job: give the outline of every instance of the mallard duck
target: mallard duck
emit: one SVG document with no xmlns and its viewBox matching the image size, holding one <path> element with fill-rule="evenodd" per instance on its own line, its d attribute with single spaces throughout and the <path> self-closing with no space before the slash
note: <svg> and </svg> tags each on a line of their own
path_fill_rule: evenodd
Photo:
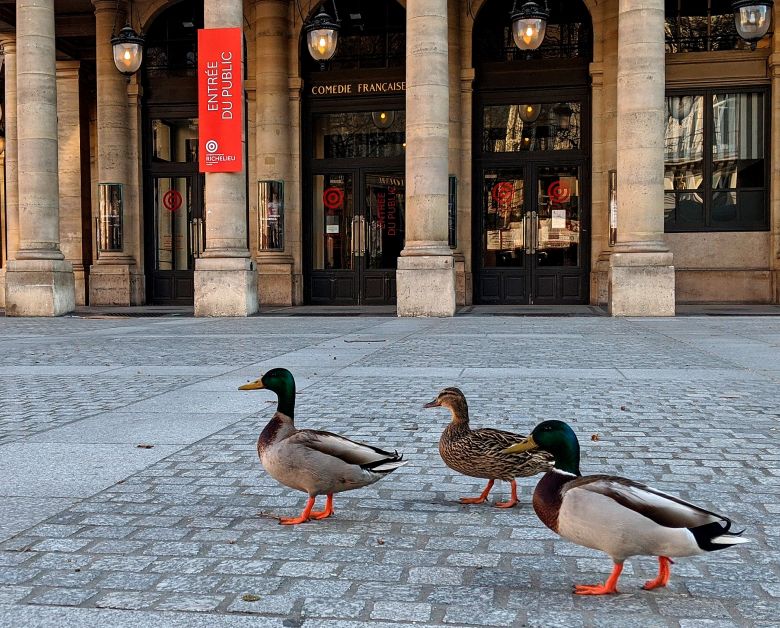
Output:
<svg viewBox="0 0 780 628">
<path fill-rule="evenodd" d="M 295 383 L 292 374 L 285 368 L 274 368 L 257 380 L 239 387 L 239 390 L 267 389 L 276 393 L 278 400 L 277 410 L 262 432 L 257 442 L 258 455 L 265 470 L 277 481 L 291 488 L 306 492 L 309 497 L 300 517 L 280 517 L 280 523 L 286 525 L 300 524 L 312 519 L 324 519 L 333 514 L 333 494 L 370 485 L 407 463 L 397 452 L 390 452 L 368 445 L 356 442 L 330 432 L 309 429 L 299 430 L 294 427 Z M 312 511 L 317 495 L 327 495 L 324 511 Z"/>
<path fill-rule="evenodd" d="M 605 552 L 612 558 L 614 565 L 610 576 L 604 585 L 575 585 L 574 592 L 581 595 L 600 595 L 617 593 L 617 584 L 625 559 L 637 555 L 658 556 L 659 575 L 644 584 L 644 589 L 650 590 L 667 585 L 671 572 L 672 558 L 697 555 L 749 542 L 738 533 L 730 532 L 731 519 L 629 479 L 608 475 L 582 476 L 579 469 L 580 455 L 579 441 L 571 427 L 562 421 L 552 420 L 538 424 L 528 438 L 506 449 L 505 453 L 522 453 L 540 449 L 554 455 L 555 468 L 545 474 L 534 491 L 533 504 L 536 514 L 546 526 L 564 538 L 580 545 Z"/>
<path fill-rule="evenodd" d="M 460 502 L 466 504 L 478 504 L 486 501 L 496 479 L 509 482 L 511 486 L 511 496 L 509 501 L 496 503 L 495 507 L 510 508 L 517 504 L 517 486 L 515 478 L 531 476 L 546 471 L 552 467 L 552 456 L 543 452 L 516 454 L 507 454 L 502 452 L 507 446 L 524 438 L 525 436 L 492 428 L 471 429 L 469 425 L 468 405 L 464 395 L 459 388 L 449 387 L 442 390 L 435 399 L 423 408 L 444 407 L 450 409 L 452 418 L 440 437 L 439 452 L 446 465 L 456 471 L 469 476 L 488 479 L 487 485 L 479 497 L 460 497 Z"/>
</svg>

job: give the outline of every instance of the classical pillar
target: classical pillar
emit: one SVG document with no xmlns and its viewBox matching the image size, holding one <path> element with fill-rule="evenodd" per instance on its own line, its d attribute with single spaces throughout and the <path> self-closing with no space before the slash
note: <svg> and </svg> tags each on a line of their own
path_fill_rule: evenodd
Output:
<svg viewBox="0 0 780 628">
<path fill-rule="evenodd" d="M 289 215 L 292 210 L 293 188 L 291 181 L 290 109 L 288 91 L 288 79 L 289 2 L 285 0 L 259 0 L 255 7 L 256 57 L 256 83 L 255 116 L 256 124 L 255 147 L 256 180 L 281 180 L 284 185 L 285 224 L 292 224 L 293 220 Z M 285 234 L 283 251 L 258 251 L 258 282 L 260 303 L 264 305 L 293 305 L 293 257 L 291 253 L 292 241 Z M 250 182 L 250 194 L 256 194 L 255 182 Z"/>
<path fill-rule="evenodd" d="M 242 172 L 228 173 L 209 173 L 205 174 L 206 249 L 201 257 L 196 260 L 195 277 L 195 316 L 245 316 L 255 313 L 258 309 L 257 286 L 257 273 L 247 247 L 247 229 L 246 214 L 247 208 L 246 187 L 246 163 Z M 204 28 L 243 28 L 243 4 L 241 0 L 206 0 L 204 7 Z M 243 76 L 245 61 L 242 54 L 241 71 Z M 242 119 L 245 114 L 243 103 L 240 108 Z"/>
<path fill-rule="evenodd" d="M 72 311 L 75 307 L 74 278 L 71 264 L 65 260 L 59 246 L 58 166 L 58 138 L 53 0 L 18 0 L 16 9 L 17 25 L 17 106 L 19 205 L 19 247 L 15 261 L 9 261 L 6 277 L 6 314 L 12 316 L 55 316 Z"/>
<path fill-rule="evenodd" d="M 665 41 L 663 0 L 619 0 L 617 90 L 617 185 L 618 211 L 617 242 L 610 260 L 609 279 L 609 311 L 613 316 L 673 316 L 675 312 L 675 281 L 672 255 L 664 241 L 664 184 L 665 94 Z"/>
<path fill-rule="evenodd" d="M 772 47 L 773 51 L 768 61 L 772 86 L 771 97 L 771 157 L 770 161 L 771 169 L 771 182 L 780 181 L 780 28 L 774 28 Z M 773 303 L 780 303 L 780 186 L 772 184 L 771 189 L 770 215 L 771 233 L 771 256 L 770 267 L 774 277 L 774 288 Z M 780 7 L 776 3 L 773 16 L 775 26 L 780 18 Z"/>
<path fill-rule="evenodd" d="M 456 301 L 454 261 L 448 243 L 448 182 L 449 102 L 447 0 L 408 0 L 406 8 L 407 42 L 406 65 L 406 192 L 405 247 L 398 260 L 397 281 L 397 312 L 399 316 L 454 316 Z"/>
<path fill-rule="evenodd" d="M 19 243 L 18 210 L 18 147 L 17 126 L 16 53 L 16 39 L 14 33 L 2 33 L 0 38 L 4 59 L 5 83 L 5 106 L 3 114 L 5 129 L 5 165 L 6 241 L 7 260 L 14 260 Z"/>
<path fill-rule="evenodd" d="M 111 250 L 100 250 L 91 268 L 89 281 L 90 305 L 135 305 L 143 302 L 143 276 L 138 270 L 136 258 L 133 254 L 135 246 L 132 226 L 137 222 L 140 209 L 137 195 L 133 193 L 131 173 L 130 111 L 128 101 L 128 79 L 117 70 L 114 61 L 111 40 L 117 28 L 124 24 L 123 3 L 117 4 L 116 0 L 92 0 L 95 11 L 96 36 L 97 114 L 97 163 L 98 185 L 107 183 L 120 184 L 122 188 L 121 229 L 121 241 L 112 243 Z M 107 229 L 100 217 L 100 207 L 96 207 L 98 222 L 102 229 Z"/>
<path fill-rule="evenodd" d="M 80 75 L 80 61 L 57 61 L 57 83 L 59 191 L 60 241 L 62 252 L 66 260 L 72 264 L 74 273 L 76 305 L 86 305 L 85 283 L 85 270 L 83 261 L 82 238 L 81 138 L 79 85 Z"/>
<path fill-rule="evenodd" d="M 3 152 L 5 207 L 0 207 L 0 212 L 6 211 L 0 218 L 0 227 L 3 231 L 0 235 L 1 253 L 5 260 L 14 260 L 18 246 L 18 184 L 17 171 L 18 165 L 17 150 L 16 105 L 16 46 L 14 33 L 0 33 L 0 46 L 4 59 L 5 85 L 4 134 L 5 144 Z M 0 261 L 0 307 L 5 307 L 5 281 L 6 265 L 4 261 Z"/>
</svg>

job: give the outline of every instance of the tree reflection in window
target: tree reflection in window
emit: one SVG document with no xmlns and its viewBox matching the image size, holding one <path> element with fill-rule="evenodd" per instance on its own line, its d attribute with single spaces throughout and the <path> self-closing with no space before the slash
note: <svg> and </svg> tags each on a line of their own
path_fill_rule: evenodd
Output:
<svg viewBox="0 0 780 628">
<path fill-rule="evenodd" d="M 746 49 L 750 46 L 737 35 L 731 0 L 666 0 L 665 7 L 666 17 L 665 24 L 667 53 L 700 52 L 724 50 Z"/>
</svg>

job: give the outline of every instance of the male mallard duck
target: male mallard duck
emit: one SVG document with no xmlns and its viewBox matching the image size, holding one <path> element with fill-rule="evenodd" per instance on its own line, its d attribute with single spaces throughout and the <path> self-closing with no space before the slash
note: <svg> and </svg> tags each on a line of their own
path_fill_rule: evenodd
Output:
<svg viewBox="0 0 780 628">
<path fill-rule="evenodd" d="M 659 574 L 655 579 L 645 583 L 644 588 L 648 590 L 666 586 L 670 576 L 671 557 L 693 556 L 747 542 L 739 533 L 729 532 L 732 522 L 727 517 L 714 513 L 630 479 L 607 475 L 581 476 L 579 468 L 580 454 L 578 439 L 572 429 L 562 421 L 551 420 L 538 424 L 527 439 L 506 449 L 506 453 L 521 453 L 539 449 L 551 453 L 555 460 L 555 468 L 545 474 L 536 487 L 533 498 L 534 510 L 545 525 L 564 538 L 580 545 L 603 551 L 611 556 L 615 567 L 604 585 L 575 585 L 574 592 L 581 595 L 598 595 L 618 593 L 616 586 L 626 558 L 637 555 L 659 556 Z"/>
<path fill-rule="evenodd" d="M 445 407 L 451 410 L 452 419 L 441 435 L 439 443 L 439 453 L 447 466 L 468 476 L 489 479 L 488 484 L 479 497 L 473 498 L 461 498 L 460 502 L 466 504 L 475 504 L 485 502 L 497 478 L 511 483 L 511 497 L 508 502 L 496 503 L 497 508 L 512 508 L 517 502 L 517 492 L 516 477 L 527 477 L 551 469 L 553 457 L 543 452 L 516 454 L 507 454 L 502 452 L 507 446 L 525 437 L 511 432 L 488 428 L 471 430 L 469 423 L 468 406 L 464 395 L 460 389 L 453 387 L 442 389 L 435 400 L 425 405 L 424 408 Z"/>
<path fill-rule="evenodd" d="M 265 470 L 275 479 L 286 486 L 308 493 L 309 497 L 305 507 L 298 518 L 280 518 L 280 524 L 298 524 L 313 519 L 325 519 L 333 513 L 333 493 L 364 487 L 374 483 L 406 463 L 396 451 L 392 453 L 372 446 L 352 441 L 344 437 L 329 432 L 316 430 L 296 430 L 293 421 L 295 398 L 295 383 L 292 374 L 284 368 L 276 368 L 269 371 L 256 381 L 240 386 L 239 390 L 267 389 L 276 393 L 278 398 L 277 410 L 259 437 L 257 444 L 258 454 Z M 312 511 L 317 495 L 328 495 L 324 511 Z"/>
</svg>

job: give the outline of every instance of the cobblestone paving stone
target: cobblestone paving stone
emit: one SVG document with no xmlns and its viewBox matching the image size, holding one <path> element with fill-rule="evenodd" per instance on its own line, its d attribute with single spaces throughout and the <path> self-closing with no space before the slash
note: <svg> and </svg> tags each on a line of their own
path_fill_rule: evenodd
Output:
<svg viewBox="0 0 780 628">
<path fill-rule="evenodd" d="M 122 346 L 124 365 L 163 364 L 153 357 L 155 348 L 175 364 L 227 365 L 220 377 L 192 374 L 166 378 L 156 389 L 142 374 L 112 382 L 111 370 L 88 377 L 55 377 L 56 386 L 37 401 L 43 378 L 33 374 L 0 377 L 0 434 L 23 439 L 26 420 L 32 433 L 78 419 L 72 404 L 110 403 L 117 408 L 151 396 L 234 389 L 253 374 L 245 365 L 266 360 L 302 375 L 295 418 L 298 426 L 333 430 L 358 440 L 400 450 L 411 463 L 372 487 L 335 496 L 335 517 L 295 527 L 279 527 L 276 516 L 298 514 L 306 497 L 279 485 L 261 470 L 254 441 L 273 410 L 270 392 L 248 392 L 257 407 L 229 425 L 0 543 L 0 603 L 13 605 L 7 617 L 45 609 L 149 611 L 144 620 L 166 625 L 171 612 L 221 617 L 220 622 L 248 614 L 286 627 L 442 625 L 463 626 L 776 626 L 780 610 L 780 397 L 780 318 L 691 318 L 662 321 L 571 318 L 460 317 L 447 320 L 260 318 L 244 320 L 136 320 L 125 328 L 108 326 L 114 321 L 52 321 L 62 342 L 52 343 L 44 336 L 24 339 L 24 349 L 49 365 L 101 364 L 99 351 L 107 345 Z M 511 511 L 456 503 L 458 496 L 478 494 L 483 481 L 457 475 L 442 464 L 435 445 L 448 418 L 445 411 L 420 409 L 446 385 L 460 385 L 469 400 L 473 423 L 524 432 L 548 417 L 568 420 L 580 435 L 584 472 L 613 472 L 631 477 L 729 514 L 754 542 L 734 550 L 676 562 L 668 589 L 649 593 L 639 588 L 656 570 L 656 560 L 642 557 L 626 564 L 619 597 L 585 598 L 571 595 L 571 583 L 602 582 L 612 566 L 605 556 L 560 540 L 538 521 L 529 503 L 535 479 L 521 479 L 520 505 Z M 15 403 L 34 410 L 6 423 L 5 414 Z M 499 483 L 490 499 L 504 498 L 507 486 Z M 49 408 L 50 426 L 35 419 Z M 0 318 L 0 334 L 10 321 Z M 88 347 L 78 359 L 71 352 Z"/>
</svg>

